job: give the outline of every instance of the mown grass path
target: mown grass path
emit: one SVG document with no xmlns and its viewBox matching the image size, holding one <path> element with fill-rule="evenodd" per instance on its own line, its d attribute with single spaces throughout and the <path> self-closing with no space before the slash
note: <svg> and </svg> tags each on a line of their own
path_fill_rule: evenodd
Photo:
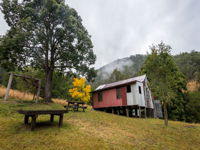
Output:
<svg viewBox="0 0 200 150">
<path fill-rule="evenodd" d="M 0 149 L 5 150 L 9 149 L 16 150 L 20 150 L 24 149 L 31 150 L 66 150 L 102 150 L 106 149 L 111 150 L 152 150 L 200 150 L 200 124 L 190 124 L 181 122 L 169 121 L 169 127 L 164 127 L 163 120 L 155 119 L 143 119 L 129 118 L 95 111 L 88 109 L 85 113 L 81 112 L 71 112 L 64 115 L 64 123 L 62 128 L 57 128 L 58 118 L 55 116 L 55 121 L 52 125 L 49 120 L 49 115 L 45 116 L 41 116 L 37 119 L 38 125 L 37 123 L 36 131 L 32 132 L 30 130 L 30 126 L 25 126 L 23 123 L 23 115 L 16 113 L 16 110 L 21 109 L 63 109 L 62 105 L 54 104 L 35 104 L 28 102 L 20 102 L 14 101 L 4 102 L 0 99 Z"/>
</svg>

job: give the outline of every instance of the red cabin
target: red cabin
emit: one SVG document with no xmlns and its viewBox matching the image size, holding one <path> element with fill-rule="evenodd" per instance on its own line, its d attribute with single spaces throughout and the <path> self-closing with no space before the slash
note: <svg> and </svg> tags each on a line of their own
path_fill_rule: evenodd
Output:
<svg viewBox="0 0 200 150">
<path fill-rule="evenodd" d="M 147 84 L 147 79 L 146 75 L 141 75 L 143 76 L 140 76 L 124 80 L 108 84 L 102 85 L 101 85 L 92 92 L 92 104 L 94 109 L 109 112 L 120 114 L 125 114 L 128 116 L 132 116 L 141 117 L 142 113 L 143 112 L 145 112 L 143 114 L 146 118 L 146 115 L 150 116 L 152 114 L 153 110 L 153 106 L 151 92 Z M 141 111 L 142 109 L 145 111 Z"/>
</svg>

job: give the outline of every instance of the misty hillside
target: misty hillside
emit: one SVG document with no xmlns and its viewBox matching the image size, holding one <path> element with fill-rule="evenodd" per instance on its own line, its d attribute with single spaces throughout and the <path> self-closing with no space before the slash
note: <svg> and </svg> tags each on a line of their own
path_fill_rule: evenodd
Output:
<svg viewBox="0 0 200 150">
<path fill-rule="evenodd" d="M 130 69 L 130 73 L 133 75 L 138 72 L 140 68 L 144 62 L 146 57 L 146 55 L 142 55 L 138 54 L 136 55 L 131 55 L 130 57 L 126 57 L 121 59 L 118 59 L 98 69 L 97 76 L 103 79 L 108 79 L 112 73 L 115 69 L 119 70 L 121 72 L 128 71 L 125 69 Z"/>
<path fill-rule="evenodd" d="M 113 82 L 120 80 L 129 78 L 135 76 L 141 68 L 147 57 L 147 55 L 142 55 L 139 54 L 135 55 L 131 55 L 130 57 L 126 57 L 121 59 L 118 59 L 102 67 L 97 70 L 97 76 L 95 81 L 93 84 L 94 88 L 101 84 L 103 84 Z M 195 51 L 191 51 L 190 53 L 185 52 L 174 56 L 174 59 L 181 72 L 183 73 L 188 81 L 193 80 L 200 80 L 200 52 Z"/>
<path fill-rule="evenodd" d="M 131 55 L 130 57 L 126 57 L 121 59 L 118 59 L 102 67 L 97 70 L 97 76 L 95 82 L 94 81 L 93 86 L 95 89 L 98 85 L 108 83 L 135 76 L 135 74 L 139 71 L 143 64 L 147 56 L 146 55 L 142 55 L 139 54 L 135 55 Z"/>
</svg>

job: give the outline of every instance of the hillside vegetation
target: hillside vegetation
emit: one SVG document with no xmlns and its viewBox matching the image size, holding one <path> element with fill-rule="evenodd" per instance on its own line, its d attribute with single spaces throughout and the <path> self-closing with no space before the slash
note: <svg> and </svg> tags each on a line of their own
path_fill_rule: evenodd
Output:
<svg viewBox="0 0 200 150">
<path fill-rule="evenodd" d="M 192 80 L 196 79 L 194 80 L 200 81 L 200 52 L 194 51 L 189 52 L 191 53 L 184 52 L 186 53 L 182 53 L 178 55 L 174 56 L 175 61 L 181 71 L 185 76 L 187 80 Z"/>
<path fill-rule="evenodd" d="M 23 123 L 23 116 L 17 113 L 16 110 L 21 109 L 63 109 L 63 106 L 51 103 L 49 104 L 37 104 L 29 102 L 25 102 L 10 100 L 5 103 L 0 98 L 0 145 L 1 145 L 0 149 L 13 149 L 17 150 L 26 149 L 32 150 L 37 149 L 37 150 L 54 149 L 71 149 L 75 150 L 77 149 L 86 150 L 91 149 L 98 150 L 108 149 L 129 150 L 161 150 L 159 149 L 168 150 L 198 150 L 200 146 L 200 124 L 190 124 L 182 122 L 170 121 L 167 129 L 163 124 L 163 120 L 155 119 L 146 119 L 128 118 L 123 116 L 119 116 L 102 112 L 94 111 L 89 108 L 85 113 L 81 112 L 71 112 L 64 115 L 64 124 L 62 128 L 57 128 L 58 118 L 56 118 L 54 123 L 50 125 L 49 116 L 39 116 L 36 131 L 32 132 L 30 130 L 30 126 L 25 126 Z"/>
<path fill-rule="evenodd" d="M 132 55 L 132 56 L 116 60 L 102 67 L 97 70 L 97 75 L 95 83 L 93 84 L 95 87 L 99 85 L 100 84 L 108 83 L 112 81 L 115 81 L 124 79 L 132 77 L 137 75 L 138 71 L 140 71 L 141 68 L 147 57 L 147 55 Z M 176 55 L 173 56 L 174 60 L 176 63 L 179 69 L 185 76 L 188 82 L 189 81 L 194 81 L 192 80 L 200 81 L 200 52 L 195 51 L 191 51 L 190 53 L 186 52 Z"/>
<path fill-rule="evenodd" d="M 103 66 L 97 70 L 97 75 L 94 83 L 92 83 L 95 88 L 101 84 L 108 83 L 120 80 L 129 78 L 135 76 L 142 66 L 146 59 L 147 55 L 142 55 L 138 54 L 136 55 L 131 55 L 130 57 L 126 57 L 121 59 L 118 59 L 108 64 Z"/>
</svg>

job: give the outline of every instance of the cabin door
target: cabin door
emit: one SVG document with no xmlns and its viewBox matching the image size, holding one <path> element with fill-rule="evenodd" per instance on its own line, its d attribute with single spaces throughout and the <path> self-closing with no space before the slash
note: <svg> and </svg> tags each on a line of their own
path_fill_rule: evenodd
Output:
<svg viewBox="0 0 200 150">
<path fill-rule="evenodd" d="M 131 85 L 127 85 L 126 89 L 127 99 L 127 105 L 133 105 L 133 97 Z"/>
</svg>

